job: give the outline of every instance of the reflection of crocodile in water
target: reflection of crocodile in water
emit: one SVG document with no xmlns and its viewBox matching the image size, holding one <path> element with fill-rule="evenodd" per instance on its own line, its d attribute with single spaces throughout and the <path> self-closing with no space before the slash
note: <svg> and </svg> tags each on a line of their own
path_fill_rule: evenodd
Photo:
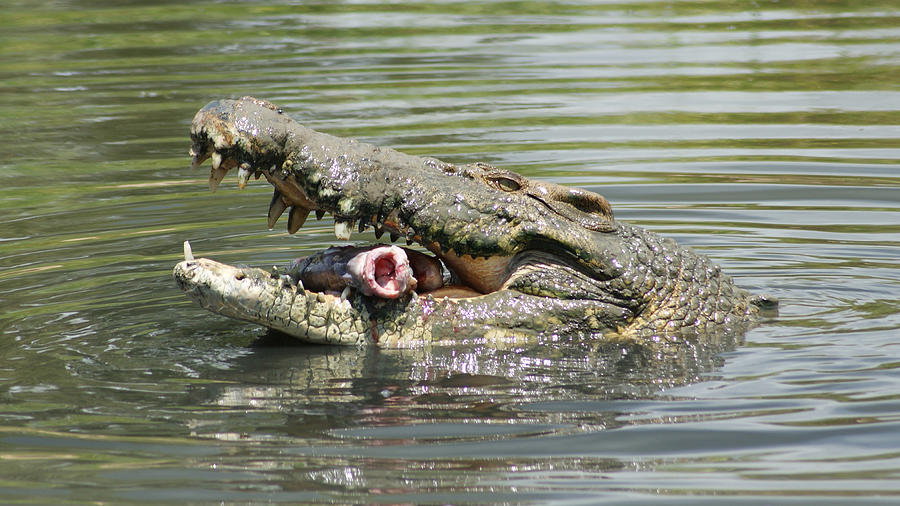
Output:
<svg viewBox="0 0 900 506">
<path fill-rule="evenodd" d="M 717 354 L 735 345 L 735 340 L 656 346 L 598 340 L 585 343 L 574 340 L 554 346 L 528 345 L 506 350 L 485 346 L 431 347 L 427 349 L 350 349 L 338 346 L 287 346 L 290 338 L 270 332 L 252 346 L 253 352 L 225 358 L 227 367 L 216 365 L 219 381 L 190 384 L 192 400 L 229 408 L 225 413 L 215 410 L 192 413 L 190 423 L 199 437 L 248 439 L 271 444 L 274 438 L 285 437 L 284 442 L 320 440 L 323 425 L 333 432 L 350 429 L 398 428 L 402 438 L 411 437 L 409 424 L 421 420 L 421 430 L 432 424 L 438 438 L 447 438 L 440 427 L 444 423 L 478 423 L 485 430 L 501 429 L 492 435 L 504 440 L 510 434 L 503 428 L 529 432 L 539 427 L 552 432 L 551 424 L 562 432 L 607 430 L 635 423 L 629 412 L 648 410 L 653 402 L 632 404 L 628 400 L 653 399 L 660 391 L 710 378 L 705 374 L 722 366 Z M 283 423 L 284 417 L 295 418 L 301 414 L 306 423 Z M 269 424 L 265 422 L 266 413 L 281 414 Z"/>
<path fill-rule="evenodd" d="M 310 342 L 410 346 L 426 343 L 476 342 L 515 343 L 533 336 L 581 335 L 646 339 L 674 338 L 684 330 L 699 334 L 744 329 L 768 301 L 742 290 L 705 257 L 640 228 L 615 221 L 607 200 L 594 193 L 533 180 L 481 163 L 459 166 L 319 133 L 298 124 L 267 101 L 246 97 L 212 102 L 196 114 L 192 127 L 192 167 L 211 157 L 210 188 L 214 191 L 229 170 L 237 169 L 241 189 L 250 175 L 263 176 L 276 188 L 268 212 L 269 227 L 288 209 L 288 232 L 295 233 L 313 210 L 319 218 L 326 212 L 334 214 L 336 236 L 345 241 L 356 226 L 420 245 L 434 255 L 392 246 L 332 249 L 297 262 L 283 271 L 228 266 L 205 258 L 194 259 L 186 243 L 185 260 L 175 267 L 175 277 L 182 289 L 207 309 L 225 316 L 255 322 Z"/>
</svg>

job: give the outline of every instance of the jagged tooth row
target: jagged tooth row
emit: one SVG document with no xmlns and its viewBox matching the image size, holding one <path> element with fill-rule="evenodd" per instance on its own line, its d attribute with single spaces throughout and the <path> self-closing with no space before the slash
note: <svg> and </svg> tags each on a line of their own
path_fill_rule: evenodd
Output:
<svg viewBox="0 0 900 506">
<path fill-rule="evenodd" d="M 207 159 L 212 159 L 212 166 L 209 179 L 209 190 L 215 192 L 231 168 L 238 167 L 238 188 L 244 189 L 252 173 L 258 179 L 264 172 L 259 169 L 253 170 L 251 164 L 246 162 L 240 163 L 233 158 L 227 158 L 210 146 L 203 151 L 202 147 L 192 146 L 189 152 L 192 158 L 191 165 L 193 169 Z M 410 226 L 399 219 L 399 210 L 393 209 L 381 221 L 374 215 L 370 219 L 376 238 L 380 239 L 386 230 L 389 232 L 391 243 L 396 242 L 401 236 L 405 238 L 408 245 L 414 242 L 415 232 Z M 279 218 L 289 208 L 288 204 L 279 191 L 275 189 L 267 213 L 267 224 L 269 229 L 273 228 Z M 302 226 L 312 210 L 299 205 L 290 206 L 287 230 L 291 234 L 296 233 Z M 335 218 L 334 230 L 335 238 L 349 241 L 355 220 L 350 220 Z M 371 225 L 364 218 L 358 222 L 358 232 L 363 232 Z M 321 209 L 315 209 L 316 220 L 321 220 L 327 211 Z M 392 224 L 385 227 L 385 222 Z"/>
<path fill-rule="evenodd" d="M 416 233 L 410 226 L 404 225 L 401 232 L 391 228 L 387 228 L 382 224 L 377 222 L 374 216 L 370 220 L 360 219 L 357 225 L 358 232 L 362 233 L 372 225 L 376 239 L 380 239 L 387 230 L 392 243 L 404 237 L 408 246 L 416 242 Z M 293 235 L 301 228 L 312 211 L 301 206 L 292 206 L 290 213 L 288 225 L 288 232 Z M 276 189 L 269 207 L 268 220 L 269 229 L 273 228 L 276 221 L 287 208 L 285 201 Z M 355 220 L 348 220 L 335 217 L 334 224 L 334 235 L 339 240 L 346 241 L 350 239 Z M 320 209 L 315 210 L 317 219 L 321 219 L 327 213 Z M 442 250 L 447 249 L 442 246 Z"/>
<path fill-rule="evenodd" d="M 284 213 L 288 206 L 281 194 L 275 190 L 271 199 L 267 215 L 267 224 L 269 229 L 272 229 L 280 216 Z M 294 234 L 302 227 L 312 210 L 299 205 L 290 206 L 290 212 L 288 222 L 287 230 L 289 234 Z M 343 220 L 336 219 L 334 225 L 334 235 L 340 240 L 349 240 L 350 238 L 353 226 L 353 221 Z M 316 218 L 319 219 L 326 213 L 322 210 L 316 209 Z M 360 231 L 364 231 L 365 223 L 360 221 Z"/>
</svg>

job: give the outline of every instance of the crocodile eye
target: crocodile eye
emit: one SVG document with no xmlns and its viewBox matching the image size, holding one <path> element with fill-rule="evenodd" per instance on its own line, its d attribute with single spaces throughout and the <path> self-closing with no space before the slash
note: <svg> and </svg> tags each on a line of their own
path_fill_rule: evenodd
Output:
<svg viewBox="0 0 900 506">
<path fill-rule="evenodd" d="M 494 180 L 495 184 L 502 190 L 508 192 L 518 191 L 522 186 L 516 181 L 512 179 L 505 177 L 495 177 Z"/>
</svg>

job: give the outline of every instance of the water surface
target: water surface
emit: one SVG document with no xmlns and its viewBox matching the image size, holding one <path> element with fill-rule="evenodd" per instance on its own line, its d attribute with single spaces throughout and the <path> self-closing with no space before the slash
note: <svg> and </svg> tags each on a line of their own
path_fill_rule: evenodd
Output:
<svg viewBox="0 0 900 506">
<path fill-rule="evenodd" d="M 900 492 L 900 141 L 900 12 L 894 2 L 654 2 L 293 2 L 72 0 L 40 3 L 6 0 L 0 20 L 0 274 L 0 498 L 5 502 L 572 502 L 818 502 L 892 502 Z M 239 193 L 232 177 L 209 196 L 205 170 L 188 171 L 188 126 L 195 111 L 212 99 L 248 95 L 269 99 L 312 128 L 457 162 L 483 160 L 533 177 L 595 190 L 610 199 L 618 219 L 650 228 L 714 257 L 744 287 L 781 298 L 779 318 L 719 346 L 689 347 L 676 356 L 654 357 L 571 338 L 552 346 L 497 351 L 464 347 L 405 352 L 298 346 L 263 339 L 264 331 L 202 311 L 179 293 L 170 276 L 186 238 L 203 257 L 262 266 L 282 263 L 334 243 L 331 220 L 311 221 L 295 236 L 264 227 L 270 187 L 258 181 Z"/>
</svg>

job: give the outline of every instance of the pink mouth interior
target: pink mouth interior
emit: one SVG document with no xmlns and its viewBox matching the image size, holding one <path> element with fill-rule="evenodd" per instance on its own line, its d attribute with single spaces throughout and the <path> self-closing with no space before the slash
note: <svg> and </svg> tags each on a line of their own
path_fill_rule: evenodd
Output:
<svg viewBox="0 0 900 506">
<path fill-rule="evenodd" d="M 378 285 L 385 288 L 397 290 L 399 283 L 396 276 L 397 263 L 392 259 L 383 257 L 377 259 L 374 264 L 374 277 Z"/>
<path fill-rule="evenodd" d="M 361 291 L 367 295 L 373 295 L 384 298 L 397 298 L 416 288 L 416 281 L 412 274 L 407 255 L 402 248 L 394 246 L 386 246 L 371 249 L 360 253 L 350 260 L 347 265 L 348 273 L 354 277 Z"/>
</svg>

